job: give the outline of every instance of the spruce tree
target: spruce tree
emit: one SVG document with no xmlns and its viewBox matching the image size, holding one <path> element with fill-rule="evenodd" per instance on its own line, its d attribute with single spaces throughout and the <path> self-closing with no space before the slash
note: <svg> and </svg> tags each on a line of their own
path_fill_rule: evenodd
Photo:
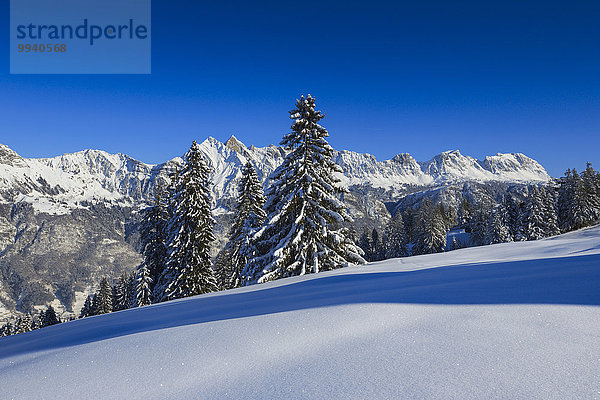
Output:
<svg viewBox="0 0 600 400">
<path fill-rule="evenodd" d="M 529 193 L 524 208 L 522 219 L 523 229 L 523 233 L 526 240 L 536 240 L 557 234 L 558 233 L 557 220 L 554 205 L 554 196 L 552 191 L 543 186 L 539 187 L 534 185 L 529 187 Z"/>
<path fill-rule="evenodd" d="M 50 304 L 43 315 L 42 324 L 43 327 L 59 324 L 60 322 L 59 318 L 58 318 L 54 309 Z"/>
<path fill-rule="evenodd" d="M 108 281 L 107 277 L 102 277 L 99 290 L 95 297 L 96 301 L 95 314 L 98 315 L 113 312 L 113 295 L 112 288 Z"/>
<path fill-rule="evenodd" d="M 375 261 L 371 250 L 372 248 L 372 243 L 371 234 L 369 230 L 365 227 L 358 241 L 358 245 L 363 251 L 363 256 L 365 260 L 370 262 Z"/>
<path fill-rule="evenodd" d="M 401 257 L 407 256 L 405 227 L 404 226 L 402 214 L 397 212 L 390 221 L 387 227 L 384 241 L 385 255 L 385 259 Z"/>
<path fill-rule="evenodd" d="M 509 226 L 509 221 L 508 210 L 505 208 L 506 202 L 504 201 L 495 207 L 491 214 L 486 228 L 485 241 L 486 245 L 499 243 L 512 242 L 512 237 Z"/>
<path fill-rule="evenodd" d="M 444 251 L 447 243 L 447 234 L 448 230 L 447 223 L 445 216 L 445 211 L 442 205 L 434 205 L 430 199 L 426 198 L 421 201 L 417 214 L 418 225 L 417 225 L 414 250 L 415 254 L 430 254 Z"/>
<path fill-rule="evenodd" d="M 600 180 L 598 174 L 592 167 L 591 163 L 588 162 L 586 168 L 581 175 L 581 179 L 582 209 L 584 222 L 586 226 L 592 224 L 600 219 L 600 186 L 599 188 Z"/>
<path fill-rule="evenodd" d="M 167 237 L 167 224 L 169 219 L 168 192 L 162 184 L 157 183 L 154 189 L 154 196 L 152 205 L 143 210 L 141 214 L 142 218 L 142 222 L 140 230 L 140 238 L 142 245 L 142 254 L 144 258 L 136 273 L 135 277 L 149 275 L 149 281 L 144 278 L 151 291 L 154 291 L 155 286 L 158 282 L 160 277 L 164 271 L 167 259 L 167 249 L 166 245 Z M 135 293 L 135 303 L 140 297 L 148 299 L 146 294 L 141 294 Z M 177 181 L 176 175 L 172 175 L 173 182 Z M 139 288 L 146 291 L 146 287 Z M 140 269 L 145 269 L 148 271 L 140 271 Z"/>
<path fill-rule="evenodd" d="M 171 199 L 171 205 L 172 215 L 168 223 L 168 228 L 170 236 L 167 243 L 167 265 L 160 279 L 164 284 L 164 290 L 160 295 L 160 300 L 170 300 L 214 291 L 218 289 L 217 283 L 211 266 L 210 245 L 214 239 L 213 232 L 214 220 L 211 213 L 210 170 L 204 159 L 199 145 L 194 141 L 190 149 L 185 156 L 185 163 L 177 175 Z"/>
<path fill-rule="evenodd" d="M 119 278 L 115 287 L 114 311 L 117 311 L 126 309 L 130 306 L 129 302 L 128 287 L 127 276 L 123 273 Z"/>
<path fill-rule="evenodd" d="M 135 295 L 136 293 L 135 306 L 140 307 L 152 304 L 153 297 L 152 284 L 152 280 L 149 268 L 147 267 L 145 263 L 141 263 L 136 271 L 135 284 Z"/>
<path fill-rule="evenodd" d="M 335 150 L 327 143 L 328 131 L 318 123 L 325 116 L 315 109 L 315 99 L 309 95 L 297 100 L 295 109 L 290 112 L 290 118 L 294 121 L 289 134 L 285 135 L 281 143 L 288 152 L 283 162 L 270 177 L 273 182 L 267 193 L 267 202 L 265 206 L 268 215 L 266 224 L 256 235 L 260 245 L 260 254 L 250 262 L 244 274 L 247 283 L 272 281 L 280 278 L 329 270 L 345 266 L 351 263 L 363 263 L 362 252 L 354 243 L 350 236 L 350 231 L 342 225 L 346 222 L 350 222 L 351 218 L 339 197 L 343 192 L 335 173 L 341 173 L 341 169 L 332 159 Z"/>
<path fill-rule="evenodd" d="M 26 333 L 32 330 L 31 327 L 32 319 L 30 315 L 29 314 L 25 314 L 17 318 L 17 320 L 15 324 L 15 329 L 14 334 Z"/>
<path fill-rule="evenodd" d="M 80 312 L 79 318 L 82 318 L 94 315 L 93 302 L 92 295 L 88 295 Z"/>
<path fill-rule="evenodd" d="M 252 238 L 258 228 L 262 225 L 266 218 L 266 214 L 264 210 L 265 198 L 261 184 L 255 169 L 251 162 L 247 162 L 242 169 L 242 177 L 238 189 L 238 199 L 235 211 L 235 218 L 230 233 L 230 240 L 225 251 L 227 262 L 222 264 L 220 271 L 222 278 L 221 284 L 224 289 L 239 287 L 245 279 L 241 274 L 248 262 L 256 253 L 255 243 Z M 225 260 L 222 256 L 219 260 Z"/>
<path fill-rule="evenodd" d="M 560 227 L 563 232 L 579 229 L 586 226 L 586 210 L 584 199 L 584 192 L 582 180 L 576 169 L 566 171 L 564 178 L 559 181 L 560 185 L 558 202 L 559 222 Z"/>
</svg>

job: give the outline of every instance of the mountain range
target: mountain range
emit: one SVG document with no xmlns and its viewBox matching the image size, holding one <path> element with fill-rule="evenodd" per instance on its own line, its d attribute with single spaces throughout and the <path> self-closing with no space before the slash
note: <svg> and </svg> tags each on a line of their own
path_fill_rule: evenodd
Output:
<svg viewBox="0 0 600 400">
<path fill-rule="evenodd" d="M 124 154 L 111 154 L 97 150 L 87 150 L 51 158 L 24 158 L 5 145 L 0 145 L 0 318 L 16 311 L 24 312 L 51 304 L 61 312 L 76 312 L 102 275 L 114 276 L 133 269 L 139 262 L 139 220 L 138 211 L 149 204 L 155 185 L 169 182 L 169 175 L 182 161 L 180 156 L 159 165 L 146 164 Z M 460 197 L 478 198 L 484 192 L 491 196 L 501 188 L 535 182 L 546 182 L 552 178 L 538 162 L 520 153 L 499 154 L 478 160 L 455 151 L 444 152 L 425 162 L 420 162 L 404 152 L 389 160 L 378 161 L 373 155 L 348 151 L 335 151 L 334 158 L 344 171 L 339 177 L 343 186 L 348 189 L 344 199 L 358 228 L 365 226 L 382 226 L 388 221 L 397 204 L 411 194 L 443 191 L 445 201 L 456 203 Z M 213 212 L 217 221 L 214 254 L 225 244 L 228 223 L 232 213 L 242 166 L 249 161 L 253 163 L 266 187 L 269 183 L 268 177 L 284 159 L 287 150 L 275 145 L 260 148 L 246 145 L 233 136 L 225 144 L 211 137 L 200 144 L 212 171 Z"/>
</svg>

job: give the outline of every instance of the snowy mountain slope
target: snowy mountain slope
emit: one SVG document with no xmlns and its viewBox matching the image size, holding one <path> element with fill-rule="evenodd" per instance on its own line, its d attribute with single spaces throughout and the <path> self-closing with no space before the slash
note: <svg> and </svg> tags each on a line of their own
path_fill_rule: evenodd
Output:
<svg viewBox="0 0 600 400">
<path fill-rule="evenodd" d="M 600 399 L 597 375 L 600 365 L 600 226 L 548 239 L 458 250 L 454 252 L 392 260 L 165 303 L 71 322 L 16 336 L 0 339 L 0 379 L 4 398 L 33 399 L 125 398 L 136 399 L 308 398 L 515 399 Z"/>
</svg>

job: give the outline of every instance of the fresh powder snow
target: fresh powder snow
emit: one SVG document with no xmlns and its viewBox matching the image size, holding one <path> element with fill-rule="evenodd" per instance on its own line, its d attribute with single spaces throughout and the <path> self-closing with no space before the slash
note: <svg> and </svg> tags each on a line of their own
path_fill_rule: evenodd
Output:
<svg viewBox="0 0 600 400">
<path fill-rule="evenodd" d="M 391 260 L 199 296 L 74 321 L 10 337 L 0 338 L 0 367 L 1 397 L 7 399 L 226 399 L 303 398 L 454 399 L 600 399 L 600 226 L 537 241 L 501 244 Z"/>
</svg>

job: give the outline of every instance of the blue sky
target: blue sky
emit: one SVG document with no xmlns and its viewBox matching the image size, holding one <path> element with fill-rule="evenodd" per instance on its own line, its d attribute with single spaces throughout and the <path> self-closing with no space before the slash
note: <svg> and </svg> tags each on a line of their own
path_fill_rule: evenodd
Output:
<svg viewBox="0 0 600 400">
<path fill-rule="evenodd" d="M 153 0 L 152 5 L 152 75 L 9 75 L 8 50 L 0 74 L 1 141 L 27 157 L 51 156 L 87 148 L 126 153 L 145 162 L 158 163 L 185 152 L 193 139 L 204 140 L 208 135 L 224 141 L 233 133 L 246 144 L 261 146 L 279 142 L 290 126 L 287 112 L 301 94 L 312 93 L 326 116 L 323 123 L 329 130 L 333 147 L 371 153 L 383 160 L 405 151 L 424 161 L 444 150 L 459 149 L 465 154 L 481 157 L 499 152 L 522 152 L 540 161 L 556 177 L 569 167 L 583 167 L 588 159 L 600 168 L 600 3 L 595 1 L 396 1 L 211 2 Z M 2 3 L 2 23 L 8 26 L 8 2 Z M 7 49 L 8 33 L 5 28 L 0 38 Z"/>
</svg>

